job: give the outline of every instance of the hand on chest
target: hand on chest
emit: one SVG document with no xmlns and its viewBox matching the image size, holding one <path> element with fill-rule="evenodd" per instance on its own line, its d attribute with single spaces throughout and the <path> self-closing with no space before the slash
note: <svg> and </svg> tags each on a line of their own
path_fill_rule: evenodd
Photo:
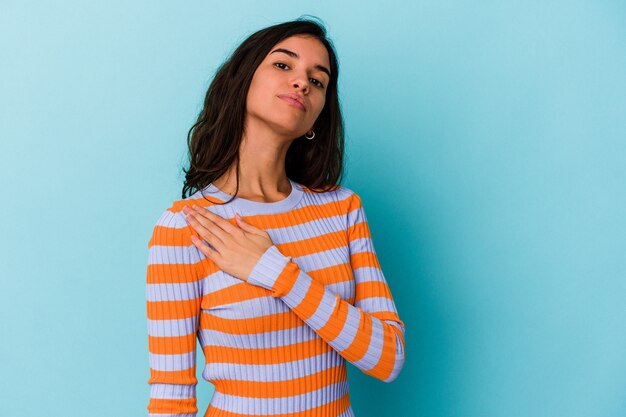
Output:
<svg viewBox="0 0 626 417">
<path fill-rule="evenodd" d="M 327 290 L 353 304 L 355 295 L 355 284 L 350 262 L 350 255 L 346 232 L 341 226 L 339 218 L 333 216 L 317 218 L 297 226 L 262 225 L 282 254 L 289 257 L 307 274 L 314 280 L 323 284 Z M 288 307 L 278 298 L 273 297 L 270 290 L 248 283 L 220 270 L 204 280 L 203 289 L 202 309 L 210 313 L 222 314 L 234 318 L 244 318 L 253 314 L 264 315 L 288 311 Z"/>
</svg>

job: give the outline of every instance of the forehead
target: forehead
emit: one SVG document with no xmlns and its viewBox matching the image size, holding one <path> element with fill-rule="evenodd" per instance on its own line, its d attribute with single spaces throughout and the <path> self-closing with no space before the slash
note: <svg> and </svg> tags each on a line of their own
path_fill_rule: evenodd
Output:
<svg viewBox="0 0 626 417">
<path fill-rule="evenodd" d="M 272 54 L 271 52 L 278 48 L 282 48 L 287 49 L 298 54 L 299 59 L 309 60 L 314 63 L 323 65 L 329 68 L 329 57 L 328 52 L 323 44 L 317 38 L 310 36 L 292 36 L 281 41 L 272 47 L 268 56 L 276 56 L 276 53 Z"/>
</svg>

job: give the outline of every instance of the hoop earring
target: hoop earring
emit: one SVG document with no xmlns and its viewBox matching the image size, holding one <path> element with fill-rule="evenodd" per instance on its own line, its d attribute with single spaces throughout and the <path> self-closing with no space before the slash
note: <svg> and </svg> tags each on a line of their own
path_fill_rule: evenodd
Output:
<svg viewBox="0 0 626 417">
<path fill-rule="evenodd" d="M 311 130 L 305 134 L 305 138 L 309 140 L 312 140 L 315 136 L 315 132 L 312 130 Z M 312 133 L 311 137 L 310 135 L 309 137 L 309 133 Z"/>
</svg>

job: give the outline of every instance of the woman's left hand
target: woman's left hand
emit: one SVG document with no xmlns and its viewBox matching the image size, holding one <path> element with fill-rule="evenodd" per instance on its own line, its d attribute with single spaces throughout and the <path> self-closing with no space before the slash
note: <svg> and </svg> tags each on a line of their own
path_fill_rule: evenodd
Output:
<svg viewBox="0 0 626 417">
<path fill-rule="evenodd" d="M 225 219 L 207 209 L 194 205 L 192 209 L 186 206 L 182 209 L 188 222 L 213 248 L 192 235 L 191 239 L 195 246 L 225 272 L 247 282 L 249 276 L 257 262 L 266 250 L 273 245 L 269 233 L 246 222 L 242 218 L 234 216 L 239 227 L 232 224 Z"/>
</svg>

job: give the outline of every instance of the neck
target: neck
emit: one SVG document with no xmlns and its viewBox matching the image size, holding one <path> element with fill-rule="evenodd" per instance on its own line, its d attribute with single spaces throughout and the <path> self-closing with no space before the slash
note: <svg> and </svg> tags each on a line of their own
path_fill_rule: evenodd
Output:
<svg viewBox="0 0 626 417">
<path fill-rule="evenodd" d="M 239 151 L 239 189 L 237 193 L 239 197 L 256 201 L 274 201 L 282 199 L 289 195 L 291 191 L 291 185 L 285 171 L 285 160 L 287 151 L 292 140 L 288 140 L 272 131 L 267 129 L 248 129 L 244 131 L 255 131 L 254 136 L 243 135 Z M 236 168 L 237 162 L 236 160 L 224 175 L 212 182 L 215 186 L 230 195 L 234 195 L 237 188 Z"/>
</svg>

